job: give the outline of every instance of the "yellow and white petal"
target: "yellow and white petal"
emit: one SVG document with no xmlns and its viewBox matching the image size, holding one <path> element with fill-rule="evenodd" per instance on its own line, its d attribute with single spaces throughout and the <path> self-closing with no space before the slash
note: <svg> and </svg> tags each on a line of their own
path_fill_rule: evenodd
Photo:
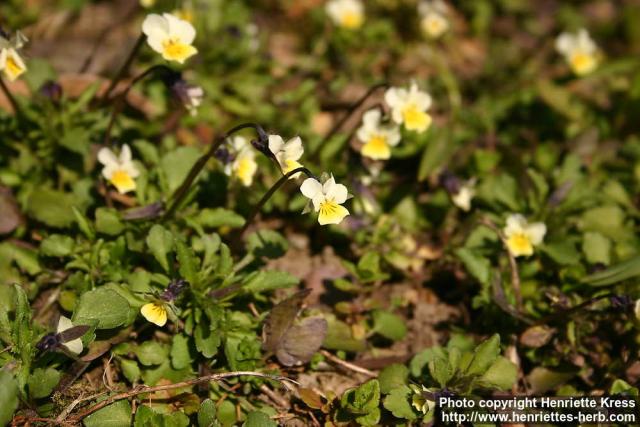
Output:
<svg viewBox="0 0 640 427">
<path fill-rule="evenodd" d="M 282 137 L 278 135 L 269 135 L 268 142 L 268 146 L 270 151 L 275 155 L 281 152 L 285 144 L 285 143 Z"/>
<path fill-rule="evenodd" d="M 142 23 L 142 31 L 147 37 L 147 41 L 152 48 L 158 52 L 162 52 L 162 44 L 165 39 L 169 37 L 169 23 L 163 16 L 156 14 L 149 14 Z"/>
<path fill-rule="evenodd" d="M 435 39 L 440 37 L 447 31 L 449 27 L 449 23 L 445 17 L 438 13 L 430 13 L 422 18 L 421 23 L 421 27 L 424 33 L 430 37 Z"/>
<path fill-rule="evenodd" d="M 465 212 L 470 210 L 471 206 L 471 202 L 475 194 L 474 188 L 467 186 L 463 186 L 458 192 L 458 193 L 452 196 L 452 200 L 454 204 Z"/>
<path fill-rule="evenodd" d="M 374 135 L 361 147 L 361 154 L 365 157 L 370 158 L 374 160 L 388 160 L 391 156 L 391 152 L 390 145 L 386 136 L 382 135 Z"/>
<path fill-rule="evenodd" d="M 301 193 L 306 197 L 312 200 L 316 199 L 319 196 L 323 196 L 323 185 L 319 181 L 314 178 L 308 178 L 303 181 L 300 187 Z"/>
<path fill-rule="evenodd" d="M 68 349 L 71 353 L 76 354 L 80 354 L 83 350 L 83 346 L 82 342 L 80 338 L 75 339 L 61 344 Z M 64 316 L 60 316 L 56 329 L 56 333 L 60 333 L 73 327 L 74 327 L 72 321 L 68 318 Z"/>
<path fill-rule="evenodd" d="M 289 159 L 285 161 L 285 164 L 282 169 L 283 169 L 283 173 L 286 174 L 298 168 L 303 167 L 303 165 L 297 161 L 295 160 Z M 294 179 L 298 177 L 301 173 L 296 173 L 291 176 L 290 179 Z"/>
<path fill-rule="evenodd" d="M 303 147 L 301 138 L 299 136 L 293 138 L 284 144 L 284 148 L 285 158 L 287 161 L 291 160 L 295 161 L 299 160 L 302 156 L 304 152 L 304 148 Z"/>
<path fill-rule="evenodd" d="M 576 39 L 576 44 L 575 48 L 584 52 L 592 54 L 596 52 L 597 48 L 596 44 L 590 36 L 587 30 L 583 28 L 578 31 Z"/>
<path fill-rule="evenodd" d="M 569 63 L 573 71 L 578 75 L 585 75 L 593 71 L 597 66 L 597 59 L 594 54 L 588 53 L 581 51 L 576 51 L 569 56 Z"/>
<path fill-rule="evenodd" d="M 385 101 L 389 106 L 390 108 L 395 109 L 400 109 L 406 101 L 408 94 L 406 89 L 402 88 L 390 87 L 385 93 Z"/>
<path fill-rule="evenodd" d="M 249 148 L 249 145 L 248 141 L 245 137 L 241 136 L 234 136 L 231 141 L 231 144 L 233 148 L 236 152 L 240 152 L 245 150 Z"/>
<path fill-rule="evenodd" d="M 116 187 L 117 191 L 122 194 L 132 191 L 136 189 L 136 184 L 134 178 L 127 170 L 121 168 L 113 171 L 110 175 L 109 179 L 110 183 Z"/>
<path fill-rule="evenodd" d="M 345 208 L 336 202 L 332 200 L 325 200 L 324 202 L 320 203 L 318 221 L 320 225 L 339 224 L 345 217 L 349 215 L 349 211 Z"/>
<path fill-rule="evenodd" d="M 432 120 L 431 116 L 414 104 L 410 104 L 403 109 L 401 115 L 402 117 L 402 121 L 407 129 L 412 131 L 423 132 L 427 130 L 430 127 Z"/>
<path fill-rule="evenodd" d="M 176 38 L 170 38 L 162 41 L 162 51 L 161 53 L 163 58 L 168 61 L 175 61 L 181 64 L 185 62 L 189 58 L 197 53 L 197 49 L 191 45 L 184 43 Z"/>
<path fill-rule="evenodd" d="M 566 32 L 561 34 L 556 38 L 555 47 L 558 52 L 563 55 L 569 55 L 574 49 L 576 44 L 574 35 Z"/>
<path fill-rule="evenodd" d="M 164 13 L 163 17 L 167 20 L 169 28 L 169 33 L 170 37 L 178 39 L 181 43 L 188 45 L 192 44 L 194 40 L 196 35 L 196 31 L 192 24 L 185 20 L 179 18 L 173 15 L 168 13 Z"/>
<path fill-rule="evenodd" d="M 527 224 L 527 220 L 523 215 L 519 214 L 512 214 L 508 216 L 506 222 L 506 226 L 504 229 L 504 234 L 508 237 L 513 234 L 519 233 L 523 233 Z"/>
<path fill-rule="evenodd" d="M 539 222 L 532 224 L 528 225 L 526 229 L 530 239 L 532 245 L 539 245 L 543 240 L 547 230 L 546 224 Z"/>
<path fill-rule="evenodd" d="M 323 192 L 326 199 L 336 202 L 338 204 L 342 204 L 347 200 L 348 196 L 348 191 L 346 187 L 342 184 L 336 184 L 333 175 L 331 178 L 324 183 L 323 188 Z"/>
<path fill-rule="evenodd" d="M 519 233 L 514 233 L 508 236 L 506 242 L 507 247 L 510 252 L 514 257 L 525 256 L 529 256 L 533 254 L 533 245 L 529 236 L 528 233 L 522 232 L 517 232 Z"/>
<path fill-rule="evenodd" d="M 111 149 L 107 147 L 103 147 L 98 151 L 97 158 L 100 163 L 106 167 L 113 166 L 119 166 L 119 159 Z"/>
<path fill-rule="evenodd" d="M 235 164 L 235 174 L 240 180 L 244 186 L 249 186 L 253 183 L 253 178 L 257 170 L 257 163 L 252 155 L 243 155 L 236 159 Z"/>
<path fill-rule="evenodd" d="M 411 85 L 410 96 L 410 102 L 414 103 L 419 110 L 425 111 L 429 109 L 432 103 L 432 99 L 430 95 L 426 92 L 420 90 L 415 82 Z"/>
<path fill-rule="evenodd" d="M 160 303 L 152 302 L 154 303 L 148 303 L 142 306 L 141 313 L 146 320 L 157 325 L 161 327 L 165 325 L 167 321 L 167 311 L 164 305 Z"/>
<path fill-rule="evenodd" d="M 26 65 L 16 50 L 12 48 L 2 50 L 7 53 L 3 61 L 4 65 L 3 70 L 5 74 L 10 81 L 14 81 L 24 73 L 26 72 Z"/>
<path fill-rule="evenodd" d="M 389 146 L 393 147 L 397 145 L 398 145 L 401 140 L 401 134 L 400 129 L 396 126 L 390 126 L 384 130 L 387 138 L 387 142 Z"/>
</svg>

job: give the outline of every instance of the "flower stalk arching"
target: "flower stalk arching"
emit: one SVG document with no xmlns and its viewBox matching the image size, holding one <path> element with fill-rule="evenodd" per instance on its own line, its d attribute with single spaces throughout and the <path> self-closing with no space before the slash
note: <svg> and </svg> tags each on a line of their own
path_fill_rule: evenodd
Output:
<svg viewBox="0 0 640 427">
<path fill-rule="evenodd" d="M 149 68 L 137 76 L 133 78 L 129 85 L 119 94 L 115 100 L 110 118 L 107 126 L 105 130 L 105 135 L 103 141 L 104 145 L 108 145 L 110 143 L 111 133 L 117 117 L 122 111 L 124 107 L 127 95 L 136 84 L 150 75 L 157 73 L 160 73 L 164 75 L 169 75 L 175 73 L 172 69 L 165 65 L 154 65 Z"/>
<path fill-rule="evenodd" d="M 199 158 L 192 167 L 184 181 L 171 197 L 171 203 L 162 218 L 167 219 L 173 215 L 188 193 L 189 190 L 197 177 L 204 168 L 207 162 L 212 158 L 223 143 L 232 135 L 244 129 L 252 128 L 256 131 L 259 140 L 261 144 L 265 144 L 269 137 L 260 125 L 253 123 L 245 123 L 236 126 L 227 132 L 222 134 L 216 138 L 207 152 Z"/>
<path fill-rule="evenodd" d="M 117 85 L 122 79 L 128 71 L 144 42 L 146 37 L 142 32 L 136 41 L 134 46 L 122 66 L 114 77 L 111 81 L 110 84 L 103 95 L 102 94 L 101 103 L 106 103 L 109 99 L 111 92 L 115 89 Z"/>
<path fill-rule="evenodd" d="M 322 140 L 317 149 L 311 154 L 315 156 L 320 148 L 324 146 L 341 130 L 344 125 L 363 104 L 375 93 L 380 89 L 389 87 L 388 82 L 383 82 L 372 85 L 365 94 L 353 104 L 349 108 L 343 117 L 336 123 Z"/>
<path fill-rule="evenodd" d="M 305 167 L 299 167 L 285 174 L 267 191 L 254 208 L 244 225 L 240 232 L 240 235 L 245 234 L 244 233 L 255 218 L 262 209 L 268 200 L 274 195 L 277 190 L 293 176 L 299 173 L 304 173 L 307 177 L 316 179 L 318 178 Z"/>
</svg>

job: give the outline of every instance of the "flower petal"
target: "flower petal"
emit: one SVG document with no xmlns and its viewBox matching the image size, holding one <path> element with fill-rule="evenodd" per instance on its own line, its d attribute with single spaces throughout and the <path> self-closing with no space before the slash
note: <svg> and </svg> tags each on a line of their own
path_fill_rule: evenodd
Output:
<svg viewBox="0 0 640 427">
<path fill-rule="evenodd" d="M 283 147 L 285 143 L 282 137 L 278 135 L 269 135 L 268 142 L 268 146 L 271 152 L 275 155 L 281 151 L 282 151 Z"/>
<path fill-rule="evenodd" d="M 157 325 L 161 327 L 165 325 L 167 320 L 167 312 L 164 306 L 158 303 L 147 303 L 141 307 L 141 313 L 148 321 Z"/>
<path fill-rule="evenodd" d="M 529 236 L 532 244 L 535 245 L 542 243 L 547 230 L 547 228 L 545 224 L 541 222 L 539 222 L 528 225 L 526 229 Z"/>
<path fill-rule="evenodd" d="M 195 28 L 187 21 L 181 19 L 171 14 L 165 13 L 164 12 L 163 16 L 168 22 L 169 35 L 173 38 L 174 37 L 179 39 L 182 43 L 186 44 L 190 44 L 194 41 L 196 34 Z"/>
<path fill-rule="evenodd" d="M 300 187 L 301 193 L 306 197 L 312 200 L 322 194 L 323 187 L 320 182 L 313 178 L 308 178 L 303 181 Z"/>
<path fill-rule="evenodd" d="M 102 147 L 97 154 L 97 158 L 100 163 L 107 167 L 118 167 L 119 163 L 118 159 L 113 151 L 106 147 Z"/>
</svg>

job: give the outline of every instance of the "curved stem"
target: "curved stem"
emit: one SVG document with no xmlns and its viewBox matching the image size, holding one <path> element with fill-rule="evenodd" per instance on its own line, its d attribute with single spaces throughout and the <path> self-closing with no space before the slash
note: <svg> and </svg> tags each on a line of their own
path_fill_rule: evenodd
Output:
<svg viewBox="0 0 640 427">
<path fill-rule="evenodd" d="M 289 178 L 299 173 L 303 173 L 311 178 L 317 179 L 307 168 L 303 167 L 299 167 L 285 174 L 268 190 L 255 207 L 251 214 L 240 231 L 240 236 L 244 233 L 264 206 L 266 203 L 281 186 L 289 180 Z"/>
<path fill-rule="evenodd" d="M 116 120 L 117 116 L 121 113 L 124 108 L 126 98 L 131 89 L 139 82 L 148 76 L 159 71 L 166 73 L 171 73 L 174 71 L 164 65 L 156 65 L 149 68 L 134 78 L 131 82 L 117 97 L 115 101 L 110 119 L 106 129 L 103 141 L 105 145 L 109 144 L 112 130 Z"/>
<path fill-rule="evenodd" d="M 184 181 L 171 197 L 172 202 L 162 219 L 167 219 L 173 215 L 180 204 L 186 196 L 189 189 L 199 174 L 205 166 L 209 159 L 213 157 L 220 146 L 225 142 L 228 137 L 241 130 L 249 128 L 255 129 L 261 139 L 265 138 L 266 134 L 260 125 L 252 123 L 246 123 L 236 126 L 227 132 L 218 136 L 209 149 L 204 155 L 200 157 L 196 163 L 192 167 Z"/>
<path fill-rule="evenodd" d="M 364 103 L 364 102 L 378 90 L 382 88 L 386 88 L 390 85 L 386 82 L 381 82 L 369 88 L 369 90 L 357 101 L 351 105 L 349 109 L 343 117 L 337 122 L 323 139 L 316 149 L 312 155 L 315 155 L 320 148 L 324 146 L 327 142 L 337 134 L 347 121 Z"/>
<path fill-rule="evenodd" d="M 21 111 L 19 105 L 16 100 L 12 93 L 9 90 L 4 81 L 2 77 L 0 77 L 0 87 L 2 91 L 7 98 L 11 105 L 16 115 L 19 115 Z"/>
<path fill-rule="evenodd" d="M 111 81 L 109 86 L 105 92 L 102 97 L 102 103 L 106 102 L 109 98 L 109 96 L 123 77 L 127 73 L 137 54 L 144 42 L 146 37 L 142 32 L 136 42 L 129 55 L 120 69 L 116 75 Z"/>
</svg>

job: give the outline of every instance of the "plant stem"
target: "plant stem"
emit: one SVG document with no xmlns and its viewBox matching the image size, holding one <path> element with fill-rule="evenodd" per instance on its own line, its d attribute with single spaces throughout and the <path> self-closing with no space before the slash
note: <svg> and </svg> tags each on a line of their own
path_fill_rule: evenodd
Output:
<svg viewBox="0 0 640 427">
<path fill-rule="evenodd" d="M 111 116 L 109 122 L 105 131 L 105 135 L 103 140 L 103 144 L 108 145 L 110 142 L 111 133 L 117 117 L 121 113 L 124 108 L 126 98 L 131 89 L 139 82 L 148 76 L 157 72 L 170 73 L 174 72 L 170 68 L 164 65 L 156 65 L 149 68 L 134 78 L 128 86 L 118 96 L 115 100 Z"/>
<path fill-rule="evenodd" d="M 184 181 L 171 197 L 172 202 L 163 217 L 165 220 L 172 216 L 187 194 L 189 189 L 199 174 L 205 166 L 209 159 L 213 157 L 220 146 L 225 142 L 228 137 L 241 130 L 249 128 L 254 128 L 262 140 L 266 134 L 260 125 L 252 123 L 245 123 L 237 126 L 217 137 L 207 152 L 202 156 L 198 160 L 192 167 Z"/>
<path fill-rule="evenodd" d="M 136 42 L 129 55 L 124 63 L 118 72 L 111 81 L 110 85 L 105 92 L 102 97 L 102 102 L 105 103 L 109 98 L 109 96 L 123 77 L 127 73 L 137 54 L 144 42 L 146 37 L 142 32 Z"/>
<path fill-rule="evenodd" d="M 386 82 L 380 82 L 369 88 L 369 89 L 359 100 L 352 104 L 346 113 L 332 128 L 323 139 L 316 150 L 311 155 L 316 155 L 318 150 L 325 145 L 332 138 L 337 134 L 347 121 L 364 103 L 364 102 L 378 90 L 382 88 L 386 88 L 390 85 Z"/>
<path fill-rule="evenodd" d="M 16 115 L 19 115 L 21 111 L 19 105 L 16 100 L 12 93 L 10 92 L 1 76 L 0 78 L 0 87 L 2 91 L 9 101 Z"/>
<path fill-rule="evenodd" d="M 257 215 L 259 213 L 266 203 L 281 186 L 288 181 L 290 177 L 295 175 L 299 173 L 303 173 L 311 178 L 317 179 L 307 168 L 303 167 L 299 167 L 283 175 L 267 192 L 260 200 L 245 223 L 243 227 L 240 232 L 240 236 L 246 231 L 248 227 L 253 221 Z"/>
</svg>

